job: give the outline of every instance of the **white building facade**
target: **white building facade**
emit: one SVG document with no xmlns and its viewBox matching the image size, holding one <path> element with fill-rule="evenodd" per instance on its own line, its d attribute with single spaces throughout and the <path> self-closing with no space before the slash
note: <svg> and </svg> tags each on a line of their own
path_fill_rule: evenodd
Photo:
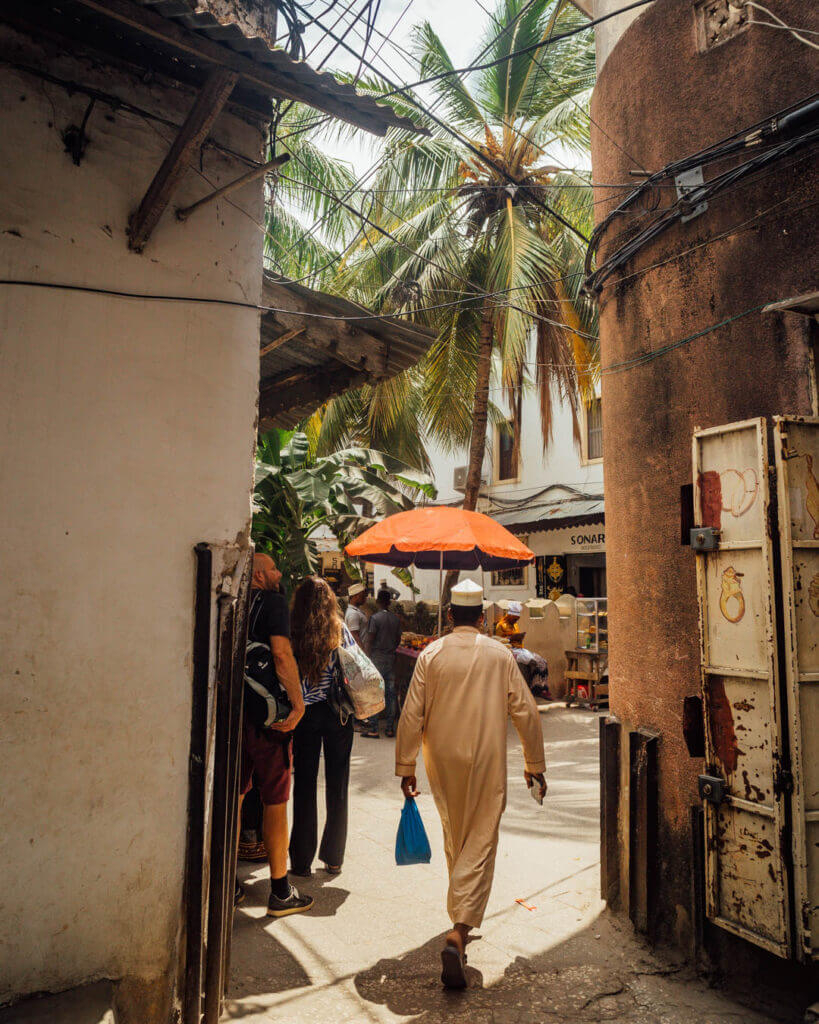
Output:
<svg viewBox="0 0 819 1024">
<path fill-rule="evenodd" d="M 523 398 L 518 459 L 515 465 L 511 422 L 490 423 L 478 510 L 489 514 L 525 542 L 536 555 L 536 563 L 519 570 L 486 574 L 483 581 L 488 600 L 527 600 L 537 597 L 556 597 L 569 588 L 585 596 L 605 596 L 605 533 L 603 491 L 603 464 L 600 398 L 583 407 L 580 418 L 581 445 L 576 444 L 570 407 L 555 398 L 553 434 L 548 447 L 544 451 L 538 397 L 532 390 Z M 454 505 L 462 501 L 467 451 L 445 452 L 439 448 L 430 450 L 432 471 L 438 490 L 437 504 Z M 439 583 L 437 573 L 412 569 L 418 600 L 437 603 Z M 370 566 L 375 587 L 383 580 L 399 591 L 402 600 L 412 600 L 410 589 L 398 583 L 388 567 Z M 481 579 L 480 571 L 464 575 Z"/>
</svg>

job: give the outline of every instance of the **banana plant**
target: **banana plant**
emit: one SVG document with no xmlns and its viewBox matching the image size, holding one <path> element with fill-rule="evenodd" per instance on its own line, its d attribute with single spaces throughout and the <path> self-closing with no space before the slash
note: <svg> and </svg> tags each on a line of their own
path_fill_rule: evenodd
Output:
<svg viewBox="0 0 819 1024">
<path fill-rule="evenodd" d="M 330 534 L 335 537 L 341 549 L 355 537 L 384 516 L 413 508 L 419 499 L 435 499 L 437 492 L 430 476 L 385 453 L 365 448 L 347 448 L 319 458 L 312 455 L 308 438 L 304 433 L 274 430 L 261 438 L 257 449 L 252 534 L 257 550 L 271 553 L 287 579 L 294 580 L 320 569 L 318 538 Z"/>
</svg>

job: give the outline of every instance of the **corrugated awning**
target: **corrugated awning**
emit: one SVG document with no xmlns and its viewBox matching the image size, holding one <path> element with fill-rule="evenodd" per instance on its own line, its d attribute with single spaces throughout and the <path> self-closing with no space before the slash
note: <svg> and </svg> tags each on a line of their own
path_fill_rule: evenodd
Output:
<svg viewBox="0 0 819 1024">
<path fill-rule="evenodd" d="M 313 290 L 265 273 L 262 304 L 273 309 L 262 314 L 260 354 L 260 428 L 291 427 L 309 415 L 329 398 L 366 383 L 390 378 L 418 362 L 433 342 L 435 335 L 433 331 L 398 317 L 372 315 L 370 310 L 346 299 Z"/>
<path fill-rule="evenodd" d="M 590 495 L 583 497 L 575 497 L 534 503 L 525 507 L 508 511 L 494 510 L 490 513 L 495 520 L 503 525 L 512 533 L 519 534 L 549 531 L 584 525 L 591 525 L 604 522 L 604 502 L 602 496 Z"/>
<path fill-rule="evenodd" d="M 45 39 L 66 39 L 153 75 L 158 74 L 200 89 L 214 68 L 224 67 L 240 76 L 228 102 L 262 120 L 271 118 L 274 97 L 297 100 L 380 136 L 392 127 L 419 131 L 409 119 L 396 115 L 392 109 L 356 92 L 353 86 L 337 81 L 331 74 L 317 72 L 305 62 L 292 59 L 270 39 L 251 34 L 255 8 L 263 8 L 259 0 L 203 0 L 85 0 L 29 0 L 24 5 L 17 0 L 0 0 L 0 19 Z M 236 22 L 247 11 L 241 26 Z"/>
</svg>

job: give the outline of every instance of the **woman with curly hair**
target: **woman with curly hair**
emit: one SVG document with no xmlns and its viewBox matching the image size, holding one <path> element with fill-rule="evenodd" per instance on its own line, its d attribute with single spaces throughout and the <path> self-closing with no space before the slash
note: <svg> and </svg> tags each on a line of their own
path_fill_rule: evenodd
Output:
<svg viewBox="0 0 819 1024">
<path fill-rule="evenodd" d="M 291 617 L 291 642 L 300 673 L 306 713 L 295 730 L 293 762 L 294 773 L 293 822 L 289 849 L 292 875 L 309 877 L 318 844 L 317 809 L 317 785 L 320 755 L 323 748 L 325 765 L 326 820 L 319 855 L 328 873 L 339 874 L 343 862 L 347 836 L 349 771 L 353 737 L 352 718 L 343 721 L 328 699 L 338 661 L 337 648 L 355 646 L 355 640 L 341 619 L 335 595 L 326 580 L 314 576 L 304 580 L 295 592 Z"/>
</svg>

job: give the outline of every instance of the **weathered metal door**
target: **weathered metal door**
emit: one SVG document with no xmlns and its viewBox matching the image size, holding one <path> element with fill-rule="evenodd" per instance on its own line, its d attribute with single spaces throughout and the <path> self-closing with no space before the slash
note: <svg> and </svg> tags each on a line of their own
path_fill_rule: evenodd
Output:
<svg viewBox="0 0 819 1024">
<path fill-rule="evenodd" d="M 696 432 L 693 441 L 696 525 L 720 530 L 717 548 L 697 554 L 697 583 L 701 622 L 702 668 L 708 771 L 716 781 L 704 784 L 706 828 L 706 906 L 708 917 L 720 926 L 779 955 L 789 956 L 789 906 L 783 854 L 785 811 L 781 777 L 782 725 L 779 693 L 772 548 L 769 527 L 768 457 L 765 420 L 757 419 Z"/>
<path fill-rule="evenodd" d="M 793 786 L 792 799 L 794 886 L 796 905 L 796 953 L 801 959 L 819 957 L 819 548 L 819 419 L 777 418 L 775 426 L 784 621 L 784 641 Z"/>
</svg>

